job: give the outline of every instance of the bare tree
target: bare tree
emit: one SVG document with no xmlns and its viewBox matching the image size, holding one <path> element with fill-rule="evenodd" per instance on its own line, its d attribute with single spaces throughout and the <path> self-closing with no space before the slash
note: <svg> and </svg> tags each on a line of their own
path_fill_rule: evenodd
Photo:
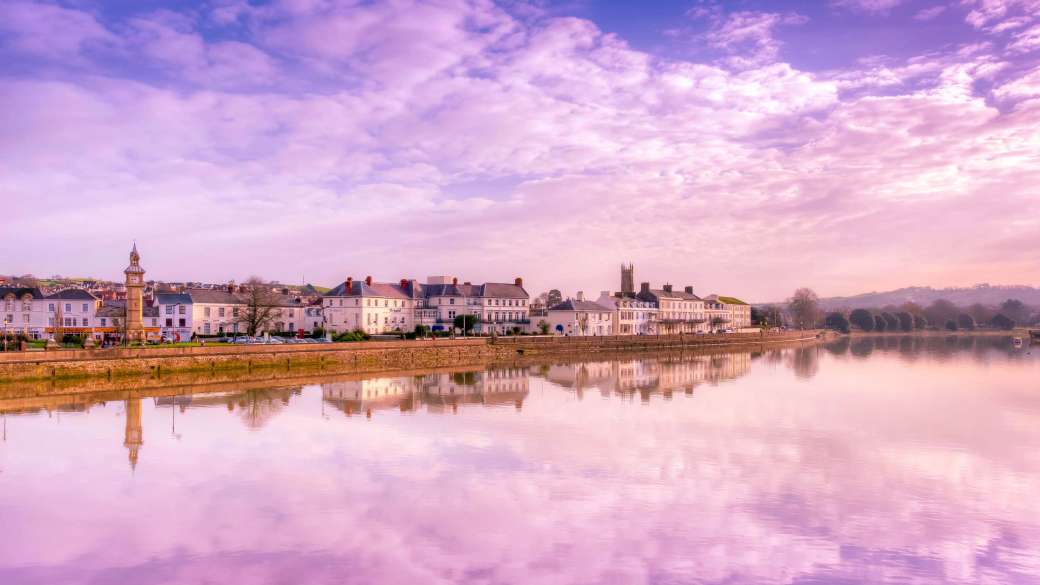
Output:
<svg viewBox="0 0 1040 585">
<path fill-rule="evenodd" d="M 253 276 L 240 286 L 241 296 L 247 306 L 240 312 L 238 320 L 245 330 L 247 335 L 254 336 L 260 332 L 267 330 L 278 312 L 278 297 L 269 284 L 259 277 Z"/>
<path fill-rule="evenodd" d="M 815 327 L 821 316 L 818 295 L 812 290 L 808 288 L 801 288 L 797 290 L 789 301 L 789 308 L 795 326 L 800 329 L 810 329 Z"/>
</svg>

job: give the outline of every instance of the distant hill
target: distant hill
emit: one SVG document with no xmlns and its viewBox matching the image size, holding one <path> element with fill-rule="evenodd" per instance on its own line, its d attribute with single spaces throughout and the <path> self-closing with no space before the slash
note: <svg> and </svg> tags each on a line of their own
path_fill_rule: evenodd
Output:
<svg viewBox="0 0 1040 585">
<path fill-rule="evenodd" d="M 997 305 L 1007 299 L 1012 298 L 1034 307 L 1040 306 L 1040 288 L 1022 285 L 998 285 L 980 284 L 973 287 L 936 289 L 931 287 L 911 287 L 883 292 L 871 292 L 852 296 L 820 298 L 820 305 L 825 310 L 882 307 L 888 305 L 898 305 L 910 301 L 925 306 L 938 299 L 946 299 L 961 307 L 979 303 L 986 305 Z"/>
</svg>

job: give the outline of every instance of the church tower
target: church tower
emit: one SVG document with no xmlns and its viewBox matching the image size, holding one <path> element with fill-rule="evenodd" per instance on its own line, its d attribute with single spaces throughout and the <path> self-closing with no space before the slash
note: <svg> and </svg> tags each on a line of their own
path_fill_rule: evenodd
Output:
<svg viewBox="0 0 1040 585">
<path fill-rule="evenodd" d="M 145 342 L 145 333 L 143 321 L 143 292 L 145 271 L 140 265 L 140 256 L 134 243 L 130 256 L 130 264 L 124 271 L 126 277 L 125 284 L 127 292 L 126 309 L 126 329 L 128 342 Z"/>
<path fill-rule="evenodd" d="M 635 294 L 634 263 L 621 264 L 621 288 L 620 292 L 627 297 L 634 296 Z"/>
</svg>

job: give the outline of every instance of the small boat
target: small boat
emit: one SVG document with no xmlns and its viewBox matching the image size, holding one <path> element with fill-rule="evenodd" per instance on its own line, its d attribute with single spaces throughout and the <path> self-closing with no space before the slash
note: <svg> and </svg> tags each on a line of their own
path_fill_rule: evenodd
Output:
<svg viewBox="0 0 1040 585">
<path fill-rule="evenodd" d="M 1023 342 L 1022 338 L 1018 337 L 1014 337 L 1012 340 L 1013 347 L 1017 348 L 1021 348 L 1023 346 Z"/>
</svg>

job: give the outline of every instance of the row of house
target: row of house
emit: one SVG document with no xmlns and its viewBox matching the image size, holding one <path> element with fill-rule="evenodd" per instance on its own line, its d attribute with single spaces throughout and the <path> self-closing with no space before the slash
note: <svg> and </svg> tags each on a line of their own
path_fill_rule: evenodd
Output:
<svg viewBox="0 0 1040 585">
<path fill-rule="evenodd" d="M 699 297 L 690 285 L 679 291 L 668 284 L 656 289 L 644 282 L 637 292 L 634 287 L 634 270 L 631 265 L 622 267 L 621 292 L 602 292 L 597 300 L 586 300 L 582 294 L 549 307 L 534 305 L 519 276 L 511 283 L 489 282 L 475 285 L 450 276 L 430 276 L 425 283 L 405 278 L 395 282 L 375 282 L 371 276 L 356 281 L 352 276 L 322 295 L 273 286 L 263 298 L 271 316 L 261 332 L 304 335 L 320 329 L 336 333 L 354 331 L 376 334 L 414 331 L 419 325 L 433 331 L 456 331 L 461 318 L 475 334 L 547 333 L 574 336 L 639 335 L 713 332 L 751 327 L 750 306 L 736 298 L 714 295 Z M 105 299 L 79 287 L 44 295 L 37 287 L 0 287 L 3 332 L 20 332 L 34 338 L 50 338 L 56 333 L 88 334 L 99 340 L 128 338 L 186 340 L 192 337 L 245 333 L 245 315 L 251 304 L 245 289 L 231 284 L 221 288 L 186 288 L 176 292 L 144 292 L 143 269 L 135 246 L 131 253 L 123 299 Z"/>
<path fill-rule="evenodd" d="M 668 284 L 653 289 L 648 282 L 642 282 L 639 291 L 634 290 L 634 267 L 622 265 L 621 291 L 612 294 L 604 290 L 596 300 L 586 300 L 581 292 L 574 298 L 536 312 L 534 319 L 546 322 L 551 333 L 572 336 L 632 335 L 678 334 L 682 333 L 699 334 L 747 330 L 751 328 L 751 306 L 738 298 L 713 294 L 703 297 L 696 295 L 691 285 L 679 290 Z"/>
</svg>

